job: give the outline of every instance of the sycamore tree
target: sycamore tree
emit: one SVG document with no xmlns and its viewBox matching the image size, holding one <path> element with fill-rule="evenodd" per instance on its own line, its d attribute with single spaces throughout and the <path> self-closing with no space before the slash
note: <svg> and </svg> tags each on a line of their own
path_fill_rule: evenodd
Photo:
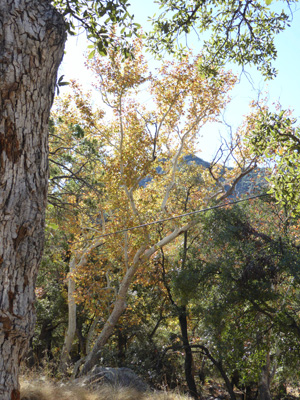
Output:
<svg viewBox="0 0 300 400">
<path fill-rule="evenodd" d="M 195 152 L 197 139 L 203 125 L 210 121 L 217 121 L 221 111 L 227 104 L 229 91 L 235 83 L 235 77 L 229 72 L 221 71 L 218 76 L 205 77 L 198 68 L 200 57 L 194 57 L 188 54 L 177 62 L 172 61 L 164 63 L 154 76 L 148 70 L 142 52 L 142 45 L 140 41 L 136 41 L 132 57 L 122 62 L 122 56 L 112 48 L 108 48 L 108 57 L 89 60 L 87 65 L 96 73 L 96 81 L 95 85 L 108 109 L 106 117 L 99 118 L 90 114 L 89 107 L 84 107 L 87 99 L 75 96 L 75 101 L 82 115 L 93 120 L 94 137 L 98 137 L 107 153 L 103 160 L 105 173 L 101 176 L 102 185 L 106 190 L 99 211 L 102 216 L 96 221 L 84 219 L 73 244 L 74 262 L 69 279 L 69 283 L 75 279 L 81 269 L 88 264 L 89 254 L 97 248 L 99 264 L 110 275 L 112 270 L 117 271 L 118 278 L 115 283 L 115 293 L 108 317 L 92 349 L 87 356 L 81 374 L 87 372 L 98 360 L 97 354 L 111 335 L 120 317 L 126 308 L 126 300 L 129 288 L 136 275 L 148 266 L 151 259 L 159 249 L 174 241 L 198 222 L 194 217 L 176 221 L 171 219 L 183 208 L 178 205 L 176 190 L 180 166 L 185 156 Z M 193 205 L 196 201 L 198 207 L 223 200 L 232 192 L 239 179 L 255 167 L 257 159 L 246 157 L 241 159 L 234 170 L 224 168 L 216 163 L 212 165 L 210 170 L 203 171 L 201 179 L 201 190 L 193 192 Z M 160 218 L 171 218 L 170 222 L 166 224 L 161 237 L 146 224 Z M 146 89 L 150 92 L 152 105 L 145 106 L 139 98 L 141 91 Z M 143 225 L 138 229 L 133 228 L 138 225 Z M 117 234 L 111 234 L 117 231 L 122 231 Z M 70 293 L 74 292 L 74 285 Z"/>
<path fill-rule="evenodd" d="M 96 221 L 101 213 L 100 207 L 104 189 L 101 179 L 103 172 L 103 152 L 101 140 L 97 140 L 94 120 L 103 118 L 103 111 L 97 110 L 92 111 L 91 105 L 87 100 L 85 104 L 80 104 L 81 88 L 73 82 L 71 85 L 73 93 L 63 98 L 59 98 L 51 115 L 50 136 L 50 172 L 47 221 L 50 228 L 56 228 L 55 236 L 60 233 L 64 238 L 65 246 L 70 257 L 62 256 L 67 262 L 71 274 L 76 257 L 76 250 L 72 244 L 75 235 L 79 241 L 83 241 L 85 236 L 85 227 Z M 65 365 L 64 360 L 68 353 L 76 330 L 76 305 L 72 296 L 74 281 L 69 279 L 68 301 L 69 313 L 69 327 L 66 335 L 65 342 L 62 352 L 62 364 Z M 49 254 L 48 244 L 51 244 L 51 237 L 48 237 L 46 250 Z M 73 104 L 73 99 L 77 100 L 78 108 Z M 82 228 L 78 236 L 78 226 Z"/>
</svg>

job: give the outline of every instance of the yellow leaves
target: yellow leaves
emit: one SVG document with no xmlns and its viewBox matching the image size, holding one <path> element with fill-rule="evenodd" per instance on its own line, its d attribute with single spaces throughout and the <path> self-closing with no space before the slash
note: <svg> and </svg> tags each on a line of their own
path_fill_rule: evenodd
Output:
<svg viewBox="0 0 300 400">
<path fill-rule="evenodd" d="M 140 39 L 136 39 L 134 42 L 133 58 L 129 57 L 125 61 L 120 53 L 112 48 L 108 49 L 108 56 L 104 58 L 99 56 L 91 60 L 87 60 L 86 64 L 96 75 L 98 79 L 95 85 L 98 89 L 107 93 L 105 96 L 107 103 L 115 103 L 115 99 L 110 100 L 109 95 L 117 96 L 117 102 L 120 97 L 134 89 L 145 82 L 149 79 L 149 75 L 147 71 L 147 65 L 142 54 L 142 43 Z"/>
<path fill-rule="evenodd" d="M 142 52 L 142 43 L 137 40 L 134 58 L 122 62 L 120 55 L 112 49 L 108 49 L 108 56 L 87 61 L 89 68 L 97 75 L 95 87 L 100 91 L 104 102 L 110 109 L 105 118 L 102 110 L 94 110 L 91 96 L 85 95 L 78 84 L 72 83 L 73 95 L 69 95 L 59 102 L 56 118 L 63 114 L 64 121 L 57 124 L 61 136 L 70 125 L 81 124 L 85 130 L 84 134 L 95 141 L 95 151 L 103 151 L 102 161 L 95 164 L 91 173 L 96 182 L 101 182 L 103 190 L 98 197 L 88 193 L 80 193 L 82 202 L 91 201 L 95 206 L 69 219 L 65 227 L 72 234 L 73 242 L 70 247 L 79 258 L 89 243 L 95 243 L 102 235 L 158 220 L 165 216 L 174 216 L 204 207 L 216 183 L 205 168 L 195 165 L 186 166 L 184 157 L 195 153 L 199 130 L 206 122 L 217 120 L 220 112 L 228 100 L 227 93 L 235 82 L 235 77 L 229 72 L 221 72 L 216 78 L 204 79 L 198 68 L 199 58 L 189 55 L 178 62 L 166 62 L 156 75 L 149 74 Z M 108 310 L 123 277 L 133 264 L 138 248 L 149 248 L 173 231 L 176 226 L 191 220 L 186 218 L 110 236 L 106 236 L 98 247 L 86 255 L 86 263 L 76 270 L 77 302 L 83 302 L 89 310 L 99 314 L 99 309 Z M 136 283 L 145 286 L 158 280 L 145 270 L 137 272 Z M 168 247 L 176 252 L 182 241 L 182 235 Z M 150 96 L 153 101 L 145 106 L 138 101 Z M 224 172 L 216 165 L 213 172 L 217 176 Z M 71 146 L 75 142 L 69 132 L 66 139 Z M 154 257 L 149 264 L 149 270 L 153 267 Z M 84 153 L 81 160 L 84 166 Z"/>
<path fill-rule="evenodd" d="M 164 119 L 166 130 L 173 131 L 177 129 L 181 139 L 185 134 L 190 133 L 190 138 L 194 137 L 198 132 L 202 125 L 208 121 L 214 121 L 228 100 L 225 96 L 235 82 L 236 78 L 230 73 L 221 72 L 218 78 L 210 80 L 203 79 L 198 68 L 198 58 L 186 57 L 177 64 L 170 62 L 166 63 L 158 72 L 159 78 L 151 81 L 151 90 L 158 109 L 160 119 Z"/>
</svg>

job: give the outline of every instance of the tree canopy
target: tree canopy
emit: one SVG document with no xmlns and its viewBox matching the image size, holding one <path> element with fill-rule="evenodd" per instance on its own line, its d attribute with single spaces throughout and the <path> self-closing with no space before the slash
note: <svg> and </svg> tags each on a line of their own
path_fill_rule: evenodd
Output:
<svg viewBox="0 0 300 400">
<path fill-rule="evenodd" d="M 64 17 L 66 24 L 67 30 L 70 35 L 75 35 L 85 30 L 87 36 L 101 55 L 106 55 L 108 47 L 113 44 L 117 50 L 123 53 L 126 58 L 129 55 L 131 47 L 130 41 L 128 39 L 137 34 L 137 30 L 141 27 L 138 23 L 133 21 L 133 16 L 129 14 L 128 8 L 130 4 L 127 0 L 103 0 L 99 1 L 89 0 L 52 0 L 51 2 L 54 6 Z M 113 34 L 114 28 L 118 26 L 118 34 Z"/>
<path fill-rule="evenodd" d="M 203 46 L 203 59 L 201 63 L 203 70 L 209 73 L 225 65 L 229 62 L 234 62 L 242 66 L 255 65 L 266 79 L 273 79 L 276 75 L 276 71 L 272 66 L 272 62 L 277 58 L 277 52 L 274 42 L 275 36 L 289 26 L 292 18 L 291 4 L 298 1 L 285 0 L 281 2 L 285 9 L 278 12 L 273 10 L 276 3 L 271 0 L 247 0 L 243 2 L 238 0 L 193 0 L 187 1 L 163 0 L 159 2 L 163 11 L 152 19 L 154 30 L 147 35 L 150 46 L 154 52 L 159 53 L 166 49 L 173 54 L 176 50 L 178 38 L 183 34 L 187 34 L 194 31 L 200 40 L 204 35 Z"/>
<path fill-rule="evenodd" d="M 291 110 L 281 110 L 279 103 L 275 111 L 269 110 L 266 106 L 262 107 L 256 118 L 253 128 L 248 137 L 253 153 L 267 158 L 271 163 L 272 174 L 270 180 L 272 184 L 270 191 L 276 196 L 278 201 L 285 205 L 289 212 L 298 214 L 300 210 L 299 200 L 300 186 L 299 156 L 300 146 L 300 128 L 296 125 L 297 119 L 293 117 Z"/>
</svg>

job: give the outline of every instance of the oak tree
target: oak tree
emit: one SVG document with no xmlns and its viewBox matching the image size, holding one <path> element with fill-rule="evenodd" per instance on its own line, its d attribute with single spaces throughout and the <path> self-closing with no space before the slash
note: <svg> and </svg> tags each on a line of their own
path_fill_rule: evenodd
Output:
<svg viewBox="0 0 300 400">
<path fill-rule="evenodd" d="M 159 53 L 163 48 L 172 53 L 181 52 L 183 47 L 178 46 L 178 39 L 185 34 L 187 38 L 190 32 L 197 33 L 199 41 L 203 40 L 203 48 L 202 71 L 208 73 L 214 73 L 228 62 L 234 62 L 241 66 L 254 65 L 268 79 L 274 78 L 277 72 L 271 62 L 277 58 L 277 52 L 274 41 L 276 35 L 290 25 L 292 18 L 292 12 L 291 5 L 297 1 L 282 0 L 282 11 L 277 12 L 273 0 L 247 0 L 243 2 L 236 0 L 231 1 L 215 0 L 192 0 L 186 1 L 168 0 L 159 1 L 161 11 L 152 18 L 153 31 L 147 34 L 149 46 L 155 53 Z"/>
<path fill-rule="evenodd" d="M 276 198 L 292 214 L 298 214 L 300 210 L 299 205 L 299 197 L 300 189 L 299 184 L 300 178 L 299 163 L 300 141 L 300 129 L 297 124 L 297 120 L 293 117 L 291 109 L 283 110 L 278 104 L 275 111 L 265 106 L 260 105 L 260 110 L 257 114 L 252 131 L 246 136 L 253 153 L 265 158 L 269 161 L 270 177 L 271 184 L 270 191 Z"/>
</svg>

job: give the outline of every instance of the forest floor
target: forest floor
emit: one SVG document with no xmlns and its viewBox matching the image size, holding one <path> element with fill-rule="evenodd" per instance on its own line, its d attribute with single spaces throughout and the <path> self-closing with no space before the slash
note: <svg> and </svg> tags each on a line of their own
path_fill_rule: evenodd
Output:
<svg viewBox="0 0 300 400">
<path fill-rule="evenodd" d="M 203 394 L 203 400 L 230 400 L 230 396 L 229 396 L 228 392 L 223 384 L 212 381 L 209 381 L 204 387 Z M 300 388 L 292 387 L 287 385 L 287 393 L 283 395 L 276 394 L 276 391 L 273 395 L 273 400 L 296 400 L 300 399 Z M 242 390 L 235 390 L 236 400 L 242 400 L 246 397 Z M 256 390 L 254 390 L 252 399 L 256 399 Z"/>
<path fill-rule="evenodd" d="M 204 387 L 203 394 L 203 400 L 230 400 L 230 397 L 224 385 L 224 384 L 213 381 L 209 381 Z M 272 398 L 275 400 L 296 400 L 300 399 L 300 389 L 295 387 L 287 386 L 287 392 L 285 395 L 281 395 L 274 393 Z M 236 400 L 242 400 L 246 397 L 242 390 L 235 390 Z M 254 389 L 252 398 L 255 399 L 256 395 L 256 390 Z"/>
<path fill-rule="evenodd" d="M 133 388 L 117 387 L 109 385 L 101 385 L 96 391 L 92 391 L 86 387 L 81 387 L 70 382 L 54 380 L 48 374 L 44 375 L 36 371 L 24 369 L 23 374 L 20 380 L 21 392 L 21 400 L 192 400 L 189 396 L 182 394 L 183 388 L 171 391 L 158 390 L 153 392 L 142 393 Z M 203 387 L 201 395 L 203 400 L 231 400 L 226 388 L 222 381 L 218 379 L 208 379 Z M 286 395 L 276 395 L 275 389 L 273 395 L 273 400 L 300 400 L 300 384 L 299 387 L 286 385 Z M 244 393 L 237 389 L 235 391 L 236 399 L 240 400 L 244 399 Z M 254 389 L 252 398 L 255 398 L 256 392 Z"/>
<path fill-rule="evenodd" d="M 21 380 L 21 400 L 109 400 L 191 400 L 191 398 L 176 391 L 170 392 L 159 391 L 148 393 L 142 393 L 133 389 L 125 388 L 119 388 L 102 385 L 99 390 L 92 392 L 77 386 L 51 382 L 45 378 L 41 378 L 37 380 Z M 226 400 L 230 399 L 228 393 L 222 384 L 210 381 L 204 387 L 202 395 L 203 400 Z M 281 396 L 274 396 L 273 400 L 295 400 L 300 398 L 299 389 L 288 387 L 287 395 Z M 243 399 L 243 393 L 240 391 L 235 391 L 237 400 Z"/>
</svg>

